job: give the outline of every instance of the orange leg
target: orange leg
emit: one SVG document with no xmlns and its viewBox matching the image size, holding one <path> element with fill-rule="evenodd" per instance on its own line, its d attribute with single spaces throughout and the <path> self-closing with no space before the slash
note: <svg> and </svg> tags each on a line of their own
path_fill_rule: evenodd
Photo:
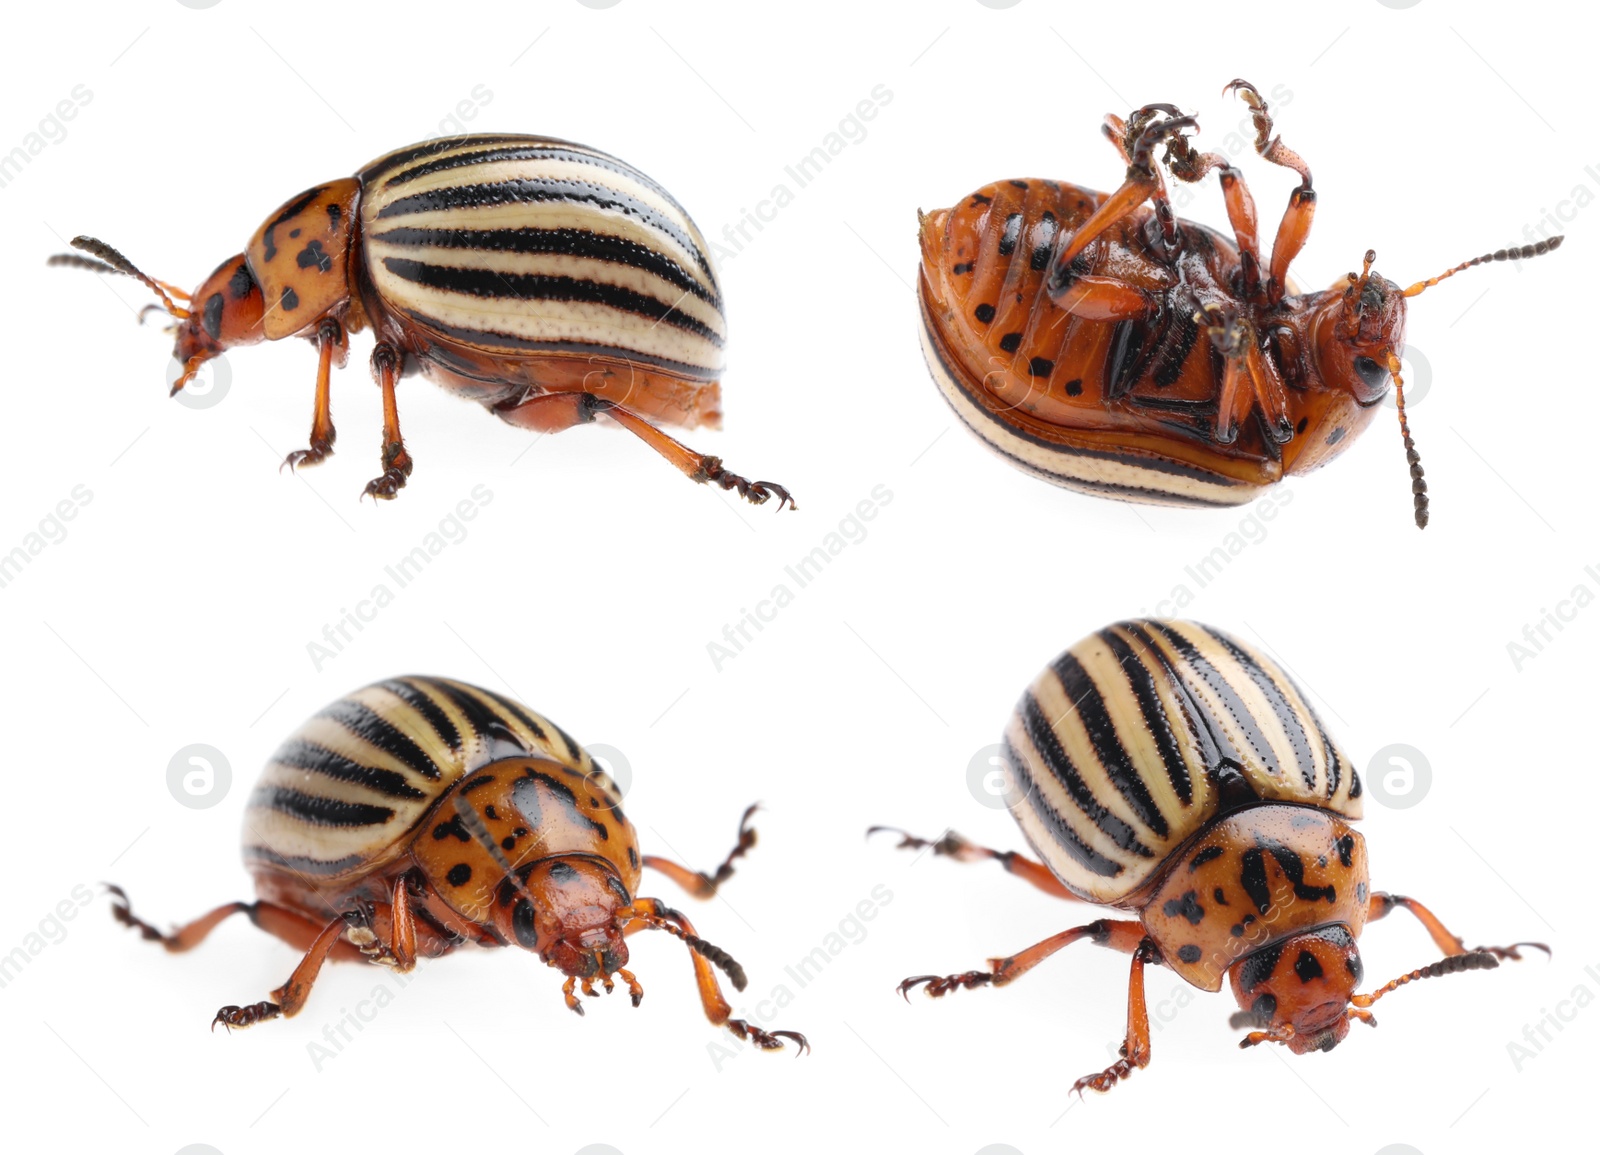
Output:
<svg viewBox="0 0 1600 1155">
<path fill-rule="evenodd" d="M 1385 917 L 1397 906 L 1404 908 L 1417 918 L 1428 932 L 1438 948 L 1447 956 L 1486 953 L 1502 959 L 1520 960 L 1519 947 L 1531 947 L 1540 949 L 1548 955 L 1551 951 L 1546 944 L 1535 942 L 1520 942 L 1506 947 L 1484 946 L 1468 949 L 1461 938 L 1455 935 L 1427 908 L 1412 898 L 1375 891 L 1370 897 L 1367 920 L 1371 922 Z"/>
<path fill-rule="evenodd" d="M 902 836 L 896 848 L 918 850 L 931 847 L 936 856 L 946 856 L 962 862 L 974 862 L 992 859 L 1001 863 L 1005 869 L 1047 894 L 1072 901 L 1082 901 L 1070 891 L 1043 865 L 1013 851 L 1001 852 L 973 844 L 958 833 L 950 831 L 937 840 L 922 839 L 892 827 L 875 826 L 868 830 L 868 836 L 879 831 L 888 831 Z"/>
<path fill-rule="evenodd" d="M 687 917 L 652 898 L 640 898 L 622 914 L 654 929 L 664 930 L 682 940 L 690 949 L 698 990 L 706 1016 L 714 1026 L 725 1027 L 738 1038 L 750 1041 L 764 1050 L 783 1049 L 785 1038 L 795 1041 L 803 1054 L 810 1047 L 804 1036 L 796 1032 L 782 1030 L 769 1032 L 732 1016 L 732 1009 L 721 992 L 712 963 L 724 968 L 737 990 L 743 990 L 747 984 L 743 969 L 726 952 L 699 938 Z M 630 988 L 635 982 L 629 975 Z M 569 993 L 569 1005 L 574 1002 Z"/>
<path fill-rule="evenodd" d="M 372 353 L 372 370 L 382 391 L 384 422 L 382 457 L 384 473 L 366 485 L 363 495 L 385 500 L 394 498 L 404 485 L 414 466 L 414 462 L 405 448 L 399 425 L 395 390 L 401 367 L 401 356 L 393 347 L 380 343 Z"/>
<path fill-rule="evenodd" d="M 119 886 L 104 884 L 113 898 L 112 914 L 117 921 L 139 931 L 144 939 L 161 943 L 169 952 L 177 953 L 189 950 L 199 945 L 217 925 L 235 914 L 246 913 L 255 919 L 258 904 L 239 902 L 225 904 L 169 933 L 164 932 L 132 914 L 129 899 Z"/>
<path fill-rule="evenodd" d="M 319 353 L 319 361 L 314 406 L 314 413 L 308 448 L 290 453 L 283 464 L 291 469 L 304 465 L 315 465 L 331 454 L 336 435 L 331 416 L 331 372 L 336 351 L 342 364 L 347 352 L 345 333 L 339 322 L 332 318 L 325 318 L 320 324 L 316 340 Z"/>
<path fill-rule="evenodd" d="M 1238 316 L 1233 307 L 1207 304 L 1205 316 L 1206 332 L 1225 361 L 1213 437 L 1219 444 L 1228 445 L 1236 440 L 1239 427 L 1250 415 L 1253 403 L 1259 403 L 1266 419 L 1268 434 L 1278 445 L 1287 442 L 1294 432 L 1288 413 L 1287 396 L 1281 375 L 1271 360 L 1263 356 L 1253 326 Z"/>
<path fill-rule="evenodd" d="M 715 895 L 720 884 L 733 875 L 735 861 L 746 854 L 757 842 L 757 832 L 747 824 L 760 804 L 753 804 L 744 811 L 740 821 L 737 844 L 712 874 L 693 871 L 669 860 L 648 854 L 642 858 L 642 866 L 654 869 L 666 875 L 692 896 L 699 899 L 709 899 Z"/>
<path fill-rule="evenodd" d="M 931 997 L 940 997 L 958 988 L 973 989 L 982 986 L 1002 986 L 1011 983 L 1061 949 L 1082 939 L 1126 953 L 1134 953 L 1146 935 L 1141 923 L 1129 921 L 1100 920 L 1058 933 L 1012 956 L 990 959 L 988 972 L 973 971 L 947 976 L 924 975 L 907 978 L 897 988 L 904 998 L 917 986 L 926 984 L 926 993 Z"/>
<path fill-rule="evenodd" d="M 1100 1072 L 1080 1078 L 1072 1088 L 1080 1094 L 1086 1089 L 1104 1092 L 1131 1075 L 1133 1070 L 1147 1067 L 1151 1057 L 1151 1044 L 1144 984 L 1144 968 L 1147 962 L 1160 962 L 1160 952 L 1148 938 L 1141 938 L 1133 949 L 1128 992 L 1127 1026 L 1124 1040 L 1119 1049 L 1119 1060 Z M 1116 924 L 1139 926 L 1142 931 L 1141 924 Z"/>
<path fill-rule="evenodd" d="M 774 496 L 778 497 L 780 511 L 786 503 L 790 508 L 797 508 L 792 497 L 784 486 L 768 481 L 752 481 L 724 469 L 720 458 L 697 453 L 660 430 L 643 418 L 615 403 L 587 393 L 543 393 L 496 407 L 495 413 L 509 423 L 542 432 L 551 433 L 592 422 L 597 414 L 603 413 L 643 441 L 681 472 L 697 483 L 713 482 L 759 506 Z"/>
<path fill-rule="evenodd" d="M 1309 167 L 1300 156 L 1285 146 L 1280 137 L 1273 136 L 1273 123 L 1267 103 L 1252 85 L 1242 80 L 1234 80 L 1223 92 L 1236 91 L 1250 108 L 1256 131 L 1255 149 L 1260 156 L 1271 163 L 1291 169 L 1301 177 L 1301 183 L 1290 194 L 1289 202 L 1275 238 L 1268 273 L 1268 292 L 1271 303 L 1281 301 L 1285 293 L 1288 269 L 1308 240 L 1316 207 L 1316 196 Z"/>
</svg>

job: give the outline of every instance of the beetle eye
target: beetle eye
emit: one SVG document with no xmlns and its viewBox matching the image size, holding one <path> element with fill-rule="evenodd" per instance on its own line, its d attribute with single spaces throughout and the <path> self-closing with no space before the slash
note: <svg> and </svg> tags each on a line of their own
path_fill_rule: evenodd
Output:
<svg viewBox="0 0 1600 1155">
<path fill-rule="evenodd" d="M 523 898 L 514 908 L 512 914 L 512 927 L 519 944 L 526 949 L 535 949 L 537 945 L 537 931 L 535 925 L 535 913 L 532 903 Z"/>
<path fill-rule="evenodd" d="M 1358 356 L 1354 362 L 1354 369 L 1368 388 L 1375 392 L 1383 390 L 1387 383 L 1387 370 L 1377 362 L 1370 358 L 1363 356 Z"/>
</svg>

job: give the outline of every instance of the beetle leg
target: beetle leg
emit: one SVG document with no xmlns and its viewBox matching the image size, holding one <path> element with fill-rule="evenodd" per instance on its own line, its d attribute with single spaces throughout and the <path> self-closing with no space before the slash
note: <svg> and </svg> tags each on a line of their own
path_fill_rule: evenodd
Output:
<svg viewBox="0 0 1600 1155">
<path fill-rule="evenodd" d="M 494 412 L 509 423 L 543 432 L 556 432 L 593 421 L 596 413 L 603 413 L 639 438 L 693 481 L 715 483 L 759 506 L 776 495 L 780 511 L 786 504 L 792 509 L 798 507 L 784 485 L 768 481 L 752 481 L 724 469 L 720 458 L 697 453 L 637 415 L 615 403 L 587 393 L 544 393 L 527 397 L 496 407 Z"/>
<path fill-rule="evenodd" d="M 133 915 L 128 898 L 120 887 L 105 882 L 105 886 L 112 899 L 112 915 L 119 922 L 140 932 L 144 940 L 160 942 L 169 952 L 176 953 L 186 951 L 200 944 L 218 924 L 235 914 L 246 913 L 254 916 L 256 904 L 241 902 L 227 903 L 169 933 L 164 933 L 152 925 Z"/>
<path fill-rule="evenodd" d="M 1051 290 L 1052 299 L 1059 308 L 1075 316 L 1092 321 L 1115 321 L 1144 318 L 1156 312 L 1159 306 L 1143 290 L 1111 277 L 1095 275 L 1081 275 L 1068 280 L 1059 291 Z"/>
<path fill-rule="evenodd" d="M 732 1010 L 722 993 L 712 964 L 714 959 L 728 973 L 737 990 L 743 990 L 747 984 L 742 969 L 726 952 L 699 938 L 687 917 L 653 898 L 641 898 L 621 913 L 621 917 L 636 919 L 656 929 L 665 930 L 684 941 L 690 948 L 697 986 L 706 1016 L 713 1025 L 726 1028 L 737 1037 L 765 1050 L 783 1049 L 785 1039 L 795 1041 L 801 1054 L 810 1049 L 804 1035 L 786 1030 L 768 1031 L 732 1016 Z"/>
<path fill-rule="evenodd" d="M 1546 944 L 1535 942 L 1519 942 L 1506 947 L 1484 946 L 1468 949 L 1461 938 L 1453 934 L 1431 911 L 1418 901 L 1409 897 L 1376 891 L 1369 897 L 1367 918 L 1369 922 L 1383 918 L 1399 905 L 1415 916 L 1428 932 L 1439 949 L 1448 957 L 1471 953 L 1489 953 L 1497 958 L 1521 961 L 1520 947 L 1536 948 L 1549 955 L 1551 950 Z"/>
<path fill-rule="evenodd" d="M 1119 1049 L 1120 1058 L 1104 1071 L 1077 1079 L 1072 1088 L 1081 1095 L 1085 1088 L 1106 1092 L 1119 1081 L 1127 1078 L 1134 1069 L 1141 1069 L 1148 1065 L 1151 1057 L 1150 1032 L 1144 982 L 1144 967 L 1147 962 L 1160 962 L 1160 952 L 1149 938 L 1142 938 L 1132 952 L 1128 997 L 1127 1025 L 1125 1038 Z"/>
<path fill-rule="evenodd" d="M 1180 136 L 1169 140 L 1164 160 L 1169 171 L 1178 179 L 1190 183 L 1197 182 L 1214 169 L 1218 174 L 1226 210 L 1240 255 L 1240 297 L 1253 300 L 1260 288 L 1260 250 L 1257 212 L 1253 198 L 1240 172 L 1224 154 L 1216 152 L 1199 153 Z"/>
<path fill-rule="evenodd" d="M 362 912 L 351 911 L 334 918 L 320 931 L 285 984 L 271 992 L 270 999 L 246 1006 L 229 1005 L 219 1009 L 211 1026 L 221 1023 L 227 1028 L 247 1027 L 272 1018 L 294 1016 L 301 1009 L 329 953 L 341 942 L 344 933 L 350 926 L 366 924 L 367 916 Z"/>
<path fill-rule="evenodd" d="M 642 1000 L 644 991 L 642 986 L 631 972 L 624 968 L 619 968 L 617 972 L 628 985 L 631 1000 L 634 1007 L 638 1007 Z"/>
<path fill-rule="evenodd" d="M 1253 342 L 1251 327 L 1230 307 L 1207 302 L 1204 312 L 1195 316 L 1224 360 L 1223 378 L 1219 390 L 1213 435 L 1218 444 L 1231 445 L 1236 439 L 1239 426 L 1249 416 L 1253 397 L 1247 363 L 1249 349 Z"/>
<path fill-rule="evenodd" d="M 881 830 L 900 835 L 901 840 L 895 848 L 917 850 L 931 848 L 935 856 L 946 856 L 962 862 L 974 862 L 990 859 L 998 860 L 1005 869 L 1047 894 L 1067 900 L 1080 901 L 1044 865 L 1014 851 L 1003 852 L 976 845 L 952 830 L 948 830 L 937 840 L 922 839 L 896 828 L 875 825 L 867 831 L 868 837 Z"/>
<path fill-rule="evenodd" d="M 1146 934 L 1141 923 L 1129 921 L 1101 920 L 1061 932 L 1009 957 L 990 959 L 988 972 L 973 971 L 943 977 L 930 975 L 915 976 L 902 981 L 897 988 L 904 998 L 919 985 L 926 985 L 926 993 L 931 997 L 940 997 L 957 988 L 974 989 L 981 986 L 1002 986 L 1011 983 L 1063 948 L 1085 938 L 1096 944 L 1127 953 L 1135 953 Z"/>
<path fill-rule="evenodd" d="M 336 350 L 342 366 L 347 350 L 344 329 L 336 319 L 329 317 L 320 322 L 316 339 L 319 355 L 313 419 L 308 448 L 291 452 L 282 464 L 292 470 L 300 466 L 317 464 L 331 454 L 336 432 L 331 419 L 331 371 Z"/>
<path fill-rule="evenodd" d="M 1255 149 L 1261 157 L 1271 163 L 1291 169 L 1301 177 L 1301 183 L 1293 190 L 1274 241 L 1268 276 L 1267 290 L 1270 303 L 1278 303 L 1284 297 L 1288 268 L 1308 240 L 1316 205 L 1316 196 L 1309 167 L 1301 157 L 1283 144 L 1281 138 L 1273 135 L 1273 124 L 1268 105 L 1252 84 L 1236 78 L 1223 92 L 1237 91 L 1250 109 L 1256 130 Z"/>
<path fill-rule="evenodd" d="M 366 485 L 363 495 L 381 499 L 393 499 L 404 485 L 413 468 L 413 461 L 404 445 L 399 425 L 395 389 L 401 366 L 400 354 L 388 344 L 379 343 L 372 353 L 372 370 L 382 390 L 384 421 L 382 460 L 384 473 Z"/>
<path fill-rule="evenodd" d="M 402 873 L 395 881 L 392 892 L 392 900 L 389 911 L 390 933 L 388 947 L 396 969 L 401 972 L 410 972 L 416 965 L 416 924 L 411 904 L 407 877 Z"/>
<path fill-rule="evenodd" d="M 748 825 L 752 815 L 759 808 L 759 804 L 751 804 L 744 812 L 740 820 L 737 844 L 712 874 L 693 871 L 669 860 L 651 855 L 642 856 L 642 865 L 665 874 L 692 896 L 699 899 L 709 899 L 715 895 L 720 884 L 734 874 L 734 861 L 744 856 L 757 842 L 757 832 Z"/>
</svg>

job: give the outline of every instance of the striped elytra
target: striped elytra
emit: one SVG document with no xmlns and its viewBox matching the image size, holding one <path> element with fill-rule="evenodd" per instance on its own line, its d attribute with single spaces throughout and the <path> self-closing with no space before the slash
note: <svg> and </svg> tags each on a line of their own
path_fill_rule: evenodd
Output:
<svg viewBox="0 0 1600 1155">
<path fill-rule="evenodd" d="M 395 384 L 414 372 L 487 408 L 509 424 L 546 434 L 605 418 L 634 434 L 693 481 L 714 483 L 756 504 L 794 505 L 786 489 L 774 482 L 749 480 L 664 434 L 657 425 L 719 428 L 722 416 L 720 384 L 727 333 L 722 294 L 705 240 L 688 213 L 662 186 L 631 165 L 598 149 L 548 136 L 481 134 L 437 139 L 386 153 L 349 177 L 323 183 L 287 201 L 258 227 L 244 253 L 223 262 L 191 296 L 147 276 L 115 249 L 89 237 L 72 242 L 90 257 L 68 254 L 52 261 L 138 277 L 178 322 L 174 357 L 184 366 L 173 392 L 183 388 L 204 364 L 228 348 L 290 337 L 306 338 L 320 353 L 309 448 L 291 453 L 285 464 L 297 467 L 325 461 L 334 448 L 329 372 L 347 360 L 349 334 L 371 328 L 376 337 L 371 368 L 384 393 L 383 473 L 364 490 L 374 498 L 394 498 L 414 466 L 401 434 Z"/>
<path fill-rule="evenodd" d="M 256 925 L 306 953 L 289 980 L 262 1002 L 222 1007 L 214 1021 L 233 1029 L 299 1013 L 325 959 L 363 960 L 409 972 L 419 959 L 441 957 L 465 946 L 521 948 L 567 976 L 562 995 L 569 1010 L 584 1012 L 575 990 L 586 996 L 612 992 L 620 979 L 637 1007 L 644 989 L 629 969 L 628 935 L 641 930 L 663 930 L 690 949 L 701 1003 L 709 1021 L 764 1049 L 780 1049 L 786 1038 L 805 1050 L 805 1037 L 790 1031 L 768 1030 L 734 1017 L 714 973 L 721 969 L 739 990 L 746 986 L 744 971 L 727 952 L 703 939 L 683 913 L 639 892 L 643 870 L 654 869 L 698 899 L 713 897 L 757 839 L 746 809 L 734 849 L 714 871 L 699 873 L 663 857 L 642 855 L 620 791 L 605 771 L 559 726 L 508 697 L 452 679 L 406 675 L 375 683 L 336 700 L 303 723 L 274 751 L 248 801 L 243 826 L 243 856 L 255 883 L 256 901 L 228 903 L 167 934 L 133 915 L 125 895 L 113 886 L 116 918 L 173 951 L 192 949 L 229 915 L 246 913 Z"/>
<path fill-rule="evenodd" d="M 1427 487 L 1406 414 L 1401 358 L 1405 348 L 1406 300 L 1478 263 L 1532 258 L 1559 247 L 1561 237 L 1495 251 L 1404 289 L 1373 272 L 1374 254 L 1329 289 L 1301 294 L 1289 279 L 1289 267 L 1306 242 L 1317 203 L 1308 165 L 1275 135 L 1267 103 L 1250 84 L 1234 81 L 1255 122 L 1257 153 L 1301 177 L 1268 250 L 1251 194 L 1227 155 L 1195 151 L 1186 134 L 1199 126 L 1170 105 L 1151 105 L 1106 121 L 1104 132 L 1128 167 L 1123 185 L 1109 194 L 1050 179 L 1010 179 L 984 185 L 948 209 L 919 214 L 921 259 L 918 289 L 924 357 L 942 395 L 969 430 L 1014 467 L 1064 487 L 1123 500 L 1182 506 L 1227 506 L 1248 502 L 1285 477 L 1313 471 L 1342 454 L 1369 423 L 1393 384 L 1417 525 L 1428 522 Z M 1217 176 L 1232 236 L 1175 217 L 1166 181 L 1196 182 L 1214 172 Z"/>
<path fill-rule="evenodd" d="M 1216 993 L 1228 984 L 1240 1008 L 1229 1024 L 1254 1028 L 1239 1044 L 1281 1043 L 1297 1054 L 1331 1049 L 1345 1039 L 1353 1022 L 1376 1025 L 1369 1008 L 1380 998 L 1416 980 L 1496 967 L 1537 942 L 1469 948 L 1434 913 L 1413 898 L 1371 890 L 1366 839 L 1351 825 L 1361 817 L 1362 789 L 1357 771 L 1293 681 L 1267 655 L 1219 630 L 1196 622 L 1143 619 L 1114 623 L 1060 653 L 1028 686 L 1005 729 L 1002 751 L 1008 807 L 1037 858 L 975 844 L 950 829 L 934 840 L 901 832 L 900 847 L 970 863 L 993 862 L 1053 898 L 1096 904 L 1105 913 L 965 973 L 913 975 L 898 986 L 902 995 L 921 987 L 930 997 L 1012 983 L 1073 943 L 1086 942 L 1128 955 L 1127 1028 L 1112 1064 L 1075 1081 L 1074 1090 L 1106 1091 L 1150 1062 L 1152 1050 L 1145 968 L 1164 965 L 1193 988 Z M 1444 957 L 1367 993 L 1358 940 L 1368 925 L 1398 909 L 1416 916 Z"/>
<path fill-rule="evenodd" d="M 1025 691 L 1006 729 L 1003 744 L 1010 808 L 1028 841 L 1067 888 L 1088 900 L 1107 905 L 1137 905 L 1142 890 L 1198 831 L 1232 808 L 1264 802 L 1310 805 L 1352 820 L 1360 818 L 1362 786 L 1357 771 L 1293 681 L 1268 656 L 1218 630 L 1198 623 L 1144 619 L 1117 623 L 1086 637 L 1051 662 Z"/>
</svg>

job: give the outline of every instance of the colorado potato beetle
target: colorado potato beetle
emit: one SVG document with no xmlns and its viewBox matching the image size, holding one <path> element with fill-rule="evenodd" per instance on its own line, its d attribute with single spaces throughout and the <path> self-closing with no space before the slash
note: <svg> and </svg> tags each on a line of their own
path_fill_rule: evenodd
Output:
<svg viewBox="0 0 1600 1155">
<path fill-rule="evenodd" d="M 932 376 L 959 418 L 998 454 L 1025 471 L 1062 486 L 1125 500 L 1178 505 L 1223 506 L 1244 503 L 1287 475 L 1308 473 L 1334 459 L 1368 425 L 1393 382 L 1419 529 L 1428 521 L 1427 486 L 1407 421 L 1401 366 L 1408 299 L 1467 268 L 1488 262 L 1531 258 L 1558 248 L 1561 237 L 1494 251 L 1403 289 L 1373 272 L 1374 255 L 1328 290 L 1299 294 L 1289 278 L 1289 266 L 1307 242 L 1317 201 L 1308 164 L 1274 135 L 1268 103 L 1250 83 L 1236 79 L 1224 91 L 1237 91 L 1251 109 L 1258 155 L 1299 175 L 1268 258 L 1263 262 L 1254 202 L 1241 174 L 1221 152 L 1197 153 L 1185 135 L 1198 121 L 1165 103 L 1106 118 L 1103 131 L 1128 165 L 1124 183 L 1111 195 L 1052 180 L 1008 180 L 986 185 L 954 208 L 920 215 L 920 290 L 923 348 Z M 1155 151 L 1163 143 L 1165 172 L 1186 183 L 1217 172 L 1233 238 L 1175 216 Z"/>
<path fill-rule="evenodd" d="M 642 869 L 656 869 L 698 899 L 711 898 L 757 840 L 746 809 L 733 852 L 711 873 L 696 872 L 664 858 L 639 854 L 637 832 L 622 810 L 622 796 L 607 773 L 562 728 L 507 697 L 457 681 L 409 675 L 375 683 L 336 701 L 302 724 L 273 754 L 250 798 L 243 831 L 243 858 L 255 882 L 256 901 L 228 903 L 167 934 L 133 915 L 123 891 L 112 886 L 116 919 L 176 953 L 196 947 L 221 921 L 240 913 L 305 954 L 287 981 L 264 1001 L 220 1008 L 212 1026 L 243 1027 L 300 1012 L 325 959 L 365 960 L 402 971 L 466 945 L 523 948 L 566 975 L 563 996 L 571 1011 L 584 1013 L 573 989 L 594 997 L 596 981 L 610 994 L 620 977 L 638 1007 L 644 990 L 628 968 L 627 936 L 646 928 L 670 933 L 689 947 L 701 1001 L 710 1021 L 765 1049 L 781 1049 L 785 1038 L 806 1049 L 805 1037 L 790 1031 L 766 1031 L 733 1016 L 712 967 L 720 968 L 738 990 L 747 986 L 743 969 L 727 952 L 701 938 L 686 916 L 655 898 L 638 896 Z"/>
<path fill-rule="evenodd" d="M 993 859 L 1046 894 L 1121 910 L 1132 918 L 1103 918 L 1060 932 L 1014 955 L 990 960 L 988 971 L 909 977 L 898 987 L 903 995 L 921 984 L 935 998 L 956 989 L 1008 985 L 1059 950 L 1082 939 L 1131 955 L 1126 1032 L 1116 1063 L 1076 1081 L 1074 1089 L 1105 1091 L 1151 1061 L 1151 1043 L 1144 988 L 1144 967 L 1165 964 L 1194 987 L 1215 993 L 1227 977 L 1241 1009 L 1229 1023 L 1255 1027 L 1240 1044 L 1284 1043 L 1296 1054 L 1330 1050 L 1346 1037 L 1351 1019 L 1376 1026 L 1370 1007 L 1405 983 L 1467 970 L 1492 969 L 1534 943 L 1468 948 L 1424 905 L 1408 897 L 1369 890 L 1367 845 L 1350 824 L 1361 817 L 1362 784 L 1354 766 L 1291 679 L 1264 654 L 1216 629 L 1190 622 L 1133 620 L 1099 630 L 1062 653 L 1028 686 L 1008 724 L 1001 748 L 1009 809 L 1040 861 L 975 845 L 952 831 L 933 841 L 902 834 L 902 845 L 969 862 Z M 1357 940 L 1367 922 L 1385 917 L 1400 906 L 1420 920 L 1444 957 L 1365 994 Z"/>
<path fill-rule="evenodd" d="M 175 358 L 183 367 L 172 392 L 180 392 L 204 363 L 229 348 L 291 337 L 307 338 L 320 353 L 309 447 L 287 456 L 289 468 L 316 464 L 331 454 L 335 436 L 330 407 L 330 369 L 348 360 L 348 334 L 372 327 L 376 341 L 370 365 L 383 397 L 382 474 L 365 488 L 373 498 L 393 498 L 414 466 L 401 437 L 395 395 L 397 379 L 415 373 L 480 404 L 511 424 L 549 434 L 608 416 L 695 481 L 715 483 L 759 505 L 777 495 L 780 509 L 793 500 L 781 484 L 747 480 L 663 433 L 651 420 L 692 428 L 721 426 L 720 377 L 726 326 L 718 280 L 703 237 L 689 216 L 667 191 L 636 168 L 599 150 L 546 136 L 469 135 L 437 139 L 386 153 L 350 177 L 317 186 L 287 201 L 256 231 L 244 253 L 226 259 L 192 294 L 147 276 L 112 246 L 81 235 L 71 243 L 84 254 L 58 254 L 50 262 L 135 277 L 155 293 L 176 328 Z"/>
</svg>

